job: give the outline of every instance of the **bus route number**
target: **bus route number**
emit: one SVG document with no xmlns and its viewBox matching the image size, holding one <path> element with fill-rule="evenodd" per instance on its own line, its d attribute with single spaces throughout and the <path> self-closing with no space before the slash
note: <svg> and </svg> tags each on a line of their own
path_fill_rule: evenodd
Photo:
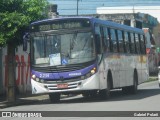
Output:
<svg viewBox="0 0 160 120">
<path fill-rule="evenodd" d="M 49 74 L 40 74 L 40 78 L 49 78 Z"/>
</svg>

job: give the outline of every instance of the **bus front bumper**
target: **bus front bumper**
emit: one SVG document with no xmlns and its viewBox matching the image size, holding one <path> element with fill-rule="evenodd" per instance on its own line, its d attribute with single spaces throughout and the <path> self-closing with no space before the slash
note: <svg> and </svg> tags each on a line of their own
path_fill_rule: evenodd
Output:
<svg viewBox="0 0 160 120">
<path fill-rule="evenodd" d="M 73 92 L 78 92 L 90 90 L 98 90 L 100 89 L 99 80 L 99 74 L 97 73 L 93 75 L 89 78 L 82 80 L 69 82 L 57 83 L 59 82 L 51 84 L 41 83 L 36 81 L 32 79 L 31 80 L 32 90 L 32 94 L 50 93 L 58 92 L 59 93 L 63 93 L 68 92 L 66 93 Z"/>
</svg>

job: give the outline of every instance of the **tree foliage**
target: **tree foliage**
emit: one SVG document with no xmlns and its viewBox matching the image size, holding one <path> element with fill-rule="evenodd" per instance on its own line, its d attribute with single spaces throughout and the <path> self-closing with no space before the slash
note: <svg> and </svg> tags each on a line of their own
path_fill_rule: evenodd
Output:
<svg viewBox="0 0 160 120">
<path fill-rule="evenodd" d="M 47 0 L 0 0 L 0 46 L 4 46 L 8 44 L 12 44 L 12 45 L 16 46 L 22 43 L 22 35 L 23 37 L 25 30 L 26 32 L 26 28 L 31 22 L 45 18 L 47 15 L 46 7 L 48 4 Z"/>
</svg>

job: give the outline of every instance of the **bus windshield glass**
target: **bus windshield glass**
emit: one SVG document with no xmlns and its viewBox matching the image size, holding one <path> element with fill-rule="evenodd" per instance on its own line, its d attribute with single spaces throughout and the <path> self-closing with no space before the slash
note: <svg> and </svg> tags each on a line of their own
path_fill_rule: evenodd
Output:
<svg viewBox="0 0 160 120">
<path fill-rule="evenodd" d="M 74 31 L 76 32 L 71 31 L 73 32 L 58 34 L 44 34 L 32 36 L 33 37 L 32 46 L 31 50 L 33 51 L 32 58 L 32 63 L 34 63 L 34 65 L 45 66 L 54 66 L 61 65 L 74 64 L 86 62 L 90 61 L 94 59 L 95 59 L 95 48 L 93 36 L 92 32 L 86 31 L 84 32 L 80 31 L 82 32 Z"/>
</svg>

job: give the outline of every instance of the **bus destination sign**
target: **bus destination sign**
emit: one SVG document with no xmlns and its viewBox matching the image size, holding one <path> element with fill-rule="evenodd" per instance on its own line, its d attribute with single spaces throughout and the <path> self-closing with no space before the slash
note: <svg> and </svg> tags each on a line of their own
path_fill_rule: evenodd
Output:
<svg viewBox="0 0 160 120">
<path fill-rule="evenodd" d="M 79 28 L 83 28 L 90 27 L 90 23 L 89 20 L 61 20 L 59 21 L 44 22 L 43 23 L 36 25 L 34 25 L 31 27 L 32 31 L 47 31 L 51 30 L 66 29 Z"/>
</svg>

